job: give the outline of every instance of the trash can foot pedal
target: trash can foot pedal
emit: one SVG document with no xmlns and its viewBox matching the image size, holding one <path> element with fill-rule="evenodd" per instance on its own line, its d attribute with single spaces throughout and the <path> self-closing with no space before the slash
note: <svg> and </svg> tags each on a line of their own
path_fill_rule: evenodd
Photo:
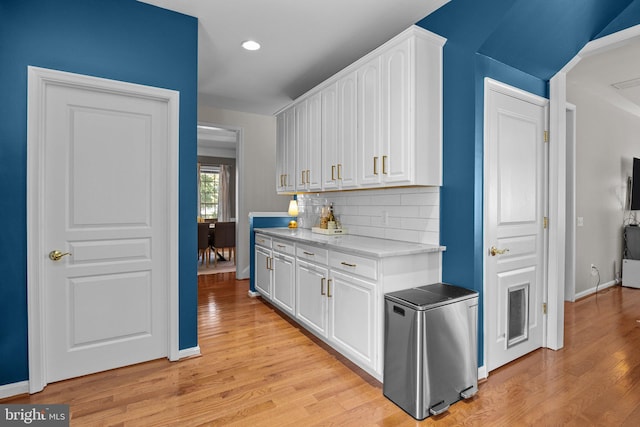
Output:
<svg viewBox="0 0 640 427">
<path fill-rule="evenodd" d="M 478 390 L 477 386 L 472 385 L 466 389 L 460 392 L 460 395 L 462 399 L 468 399 L 472 397 L 476 394 Z"/>
<path fill-rule="evenodd" d="M 432 406 L 429 410 L 430 414 L 434 415 L 438 415 L 443 413 L 448 410 L 450 405 L 445 403 L 445 401 L 441 401 L 441 402 L 437 404 Z"/>
</svg>

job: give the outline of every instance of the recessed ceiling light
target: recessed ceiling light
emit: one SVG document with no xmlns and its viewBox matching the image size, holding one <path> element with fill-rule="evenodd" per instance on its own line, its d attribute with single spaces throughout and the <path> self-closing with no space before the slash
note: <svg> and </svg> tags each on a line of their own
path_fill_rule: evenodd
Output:
<svg viewBox="0 0 640 427">
<path fill-rule="evenodd" d="M 261 45 L 257 42 L 253 40 L 247 40 L 242 43 L 242 47 L 247 50 L 254 51 L 260 49 Z"/>
<path fill-rule="evenodd" d="M 614 84 L 610 85 L 619 90 L 624 89 L 632 88 L 633 87 L 640 86 L 640 78 L 636 78 L 629 80 L 625 81 L 616 83 L 612 83 Z"/>
</svg>

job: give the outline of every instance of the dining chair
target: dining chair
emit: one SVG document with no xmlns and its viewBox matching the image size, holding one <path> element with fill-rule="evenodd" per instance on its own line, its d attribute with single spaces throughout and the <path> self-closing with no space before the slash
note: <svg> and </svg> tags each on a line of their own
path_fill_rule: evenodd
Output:
<svg viewBox="0 0 640 427">
<path fill-rule="evenodd" d="M 217 266 L 218 254 L 218 250 L 222 251 L 221 256 L 224 257 L 224 249 L 229 249 L 229 261 L 233 256 L 234 264 L 236 263 L 235 249 L 236 243 L 236 222 L 217 222 L 215 225 L 215 230 L 213 239 L 214 257 L 214 266 Z"/>
<path fill-rule="evenodd" d="M 198 260 L 200 260 L 200 256 L 202 256 L 202 263 L 205 264 L 205 258 L 206 260 L 206 266 L 208 266 L 210 257 L 211 249 L 209 238 L 209 223 L 198 223 Z"/>
</svg>

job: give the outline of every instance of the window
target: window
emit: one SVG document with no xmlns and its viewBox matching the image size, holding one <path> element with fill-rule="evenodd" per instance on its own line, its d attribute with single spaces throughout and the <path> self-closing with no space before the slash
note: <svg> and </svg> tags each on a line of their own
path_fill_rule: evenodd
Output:
<svg viewBox="0 0 640 427">
<path fill-rule="evenodd" d="M 217 167 L 208 166 L 202 165 L 200 169 L 200 203 L 199 216 L 204 219 L 217 219 L 218 215 L 219 170 Z"/>
</svg>

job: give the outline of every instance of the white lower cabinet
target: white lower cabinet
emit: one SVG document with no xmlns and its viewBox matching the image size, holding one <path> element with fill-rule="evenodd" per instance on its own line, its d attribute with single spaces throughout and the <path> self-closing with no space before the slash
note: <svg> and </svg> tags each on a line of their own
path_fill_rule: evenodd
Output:
<svg viewBox="0 0 640 427">
<path fill-rule="evenodd" d="M 273 281 L 272 292 L 272 301 L 289 314 L 295 315 L 295 274 L 294 265 L 295 261 L 292 256 L 281 254 L 274 250 L 272 260 Z"/>
<path fill-rule="evenodd" d="M 271 299 L 272 279 L 272 272 L 271 268 L 272 257 L 272 253 L 271 249 L 256 245 L 255 248 L 255 288 L 264 296 Z"/>
<path fill-rule="evenodd" d="M 286 239 L 288 229 L 279 234 L 274 230 L 271 241 L 268 236 L 256 236 L 255 257 L 255 286 L 261 295 L 288 314 L 304 327 L 379 380 L 383 380 L 384 293 L 441 281 L 441 252 L 425 253 L 414 253 L 398 256 L 375 257 L 363 256 L 362 251 L 329 248 L 322 242 L 315 244 L 312 240 L 300 239 Z"/>
<path fill-rule="evenodd" d="M 360 364 L 364 364 L 371 369 L 375 369 L 375 297 L 375 285 L 351 276 L 332 271 L 325 267 L 299 260 L 296 267 L 297 303 L 296 319 L 317 335 L 324 339 L 346 356 Z"/>
<path fill-rule="evenodd" d="M 375 299 L 376 285 L 360 279 L 331 270 L 327 292 L 329 319 L 329 340 L 344 354 L 352 360 L 356 359 L 371 369 L 376 369 L 376 344 Z"/>
<path fill-rule="evenodd" d="M 297 306 L 296 318 L 310 330 L 323 337 L 327 337 L 328 324 L 327 305 L 328 307 L 327 294 L 327 288 L 328 268 L 312 264 L 298 259 L 296 266 Z"/>
</svg>

